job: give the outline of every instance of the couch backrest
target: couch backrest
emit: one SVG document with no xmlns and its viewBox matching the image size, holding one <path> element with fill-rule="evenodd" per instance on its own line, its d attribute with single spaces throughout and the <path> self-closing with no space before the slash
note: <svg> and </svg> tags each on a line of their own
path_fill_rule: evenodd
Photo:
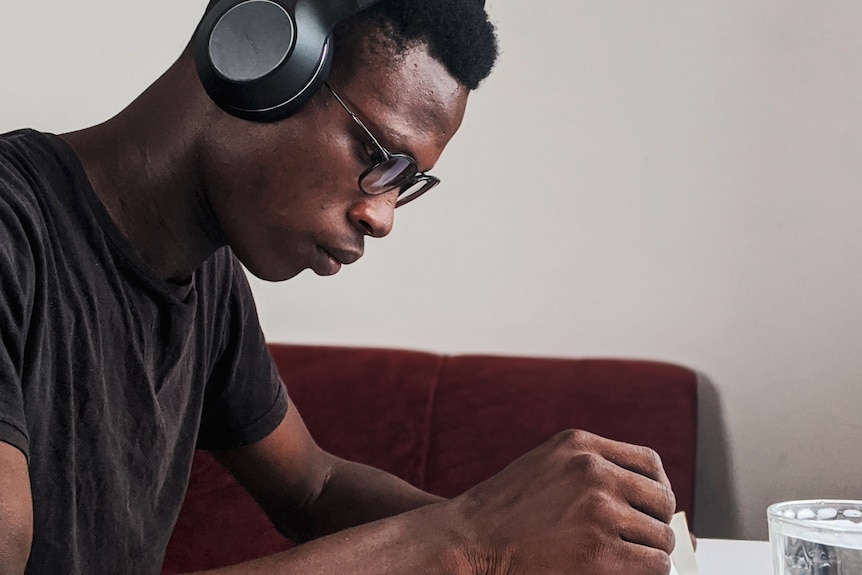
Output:
<svg viewBox="0 0 862 575">
<path fill-rule="evenodd" d="M 270 348 L 290 396 L 318 443 L 333 454 L 384 469 L 426 490 L 445 496 L 454 496 L 501 470 L 510 462 L 563 429 L 580 428 L 618 440 L 650 446 L 660 454 L 677 496 L 678 508 L 693 516 L 697 398 L 696 373 L 682 366 L 652 361 L 613 359 L 562 359 L 469 355 L 451 356 L 404 350 L 270 344 Z M 186 500 L 167 553 L 164 574 L 226 565 L 284 549 L 292 545 L 275 531 L 250 497 L 205 453 L 197 453 Z"/>
</svg>

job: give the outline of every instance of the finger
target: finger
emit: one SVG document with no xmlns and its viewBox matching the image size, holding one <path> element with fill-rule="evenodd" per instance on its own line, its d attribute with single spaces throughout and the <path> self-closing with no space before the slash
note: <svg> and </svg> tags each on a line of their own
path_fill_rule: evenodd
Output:
<svg viewBox="0 0 862 575">
<path fill-rule="evenodd" d="M 667 485 L 634 473 L 630 473 L 625 479 L 627 484 L 624 491 L 626 499 L 633 508 L 662 522 L 670 523 L 676 508 L 676 502 L 674 493 Z"/>
<path fill-rule="evenodd" d="M 616 526 L 619 536 L 623 541 L 663 552 L 669 555 L 675 547 L 675 535 L 670 526 L 663 522 L 631 509 Z"/>
<path fill-rule="evenodd" d="M 648 447 L 644 446 L 628 444 L 618 444 L 624 446 L 626 459 L 620 459 L 619 465 L 624 468 L 654 480 L 664 485 L 668 488 L 671 488 L 671 484 L 659 455 L 656 451 Z"/>
<path fill-rule="evenodd" d="M 568 441 L 576 448 L 592 450 L 600 454 L 608 460 L 625 469 L 652 479 L 670 487 L 671 485 L 662 464 L 661 459 L 655 451 L 647 447 L 613 440 L 580 430 L 572 430 L 568 436 Z"/>
<path fill-rule="evenodd" d="M 615 552 L 615 558 L 608 557 L 608 562 L 625 566 L 625 570 L 620 572 L 626 575 L 667 575 L 671 568 L 671 559 L 669 553 L 655 548 L 630 542 L 624 542 Z"/>
</svg>

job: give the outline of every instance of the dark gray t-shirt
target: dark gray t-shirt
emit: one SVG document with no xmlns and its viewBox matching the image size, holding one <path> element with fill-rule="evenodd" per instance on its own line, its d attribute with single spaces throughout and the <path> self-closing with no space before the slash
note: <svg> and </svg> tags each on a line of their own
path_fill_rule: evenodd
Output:
<svg viewBox="0 0 862 575">
<path fill-rule="evenodd" d="M 0 135 L 0 440 L 18 447 L 28 458 L 34 509 L 34 535 L 27 575 L 156 575 L 185 491 L 194 449 L 230 448 L 259 440 L 272 431 L 287 411 L 287 397 L 267 350 L 245 274 L 229 248 L 220 249 L 181 286 L 156 278 L 115 226 L 94 193 L 73 150 L 59 137 L 28 130 Z"/>
</svg>

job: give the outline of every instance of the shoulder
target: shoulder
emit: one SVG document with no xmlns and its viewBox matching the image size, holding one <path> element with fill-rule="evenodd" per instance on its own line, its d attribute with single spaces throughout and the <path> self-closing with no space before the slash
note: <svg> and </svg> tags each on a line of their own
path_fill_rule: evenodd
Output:
<svg viewBox="0 0 862 575">
<path fill-rule="evenodd" d="M 34 184 L 34 177 L 37 171 L 27 141 L 28 137 L 25 131 L 17 131 L 0 136 L 0 206 L 9 209 L 18 206 L 32 195 Z"/>
<path fill-rule="evenodd" d="M 2 317 L 6 328 L 22 324 L 34 299 L 39 276 L 44 272 L 45 245 L 50 236 L 46 231 L 46 217 L 41 202 L 41 190 L 45 185 L 45 172 L 51 172 L 44 167 L 51 164 L 50 154 L 38 140 L 43 136 L 29 129 L 0 135 L 0 280 L 0 298 L 2 302 Z"/>
<path fill-rule="evenodd" d="M 27 129 L 10 132 L 0 135 L 0 178 L 9 183 L 16 182 L 20 184 L 31 183 L 47 170 L 58 167 L 60 163 L 60 157 L 58 150 L 59 138 L 53 135 Z"/>
<path fill-rule="evenodd" d="M 5 275 L 19 270 L 23 260 L 32 259 L 32 251 L 38 243 L 42 228 L 40 210 L 37 197 L 40 184 L 40 165 L 39 153 L 34 147 L 30 130 L 8 133 L 0 136 L 0 254 Z M 17 269 L 7 269 L 10 265 Z"/>
<path fill-rule="evenodd" d="M 56 136 L 31 130 L 20 130 L 0 135 L 0 208 L 7 218 L 12 214 L 25 219 L 29 216 L 35 216 L 43 210 L 46 202 L 52 201 L 53 195 L 45 192 L 55 188 L 67 188 L 72 185 L 74 179 L 71 174 L 69 152 L 63 148 L 62 141 Z"/>
</svg>

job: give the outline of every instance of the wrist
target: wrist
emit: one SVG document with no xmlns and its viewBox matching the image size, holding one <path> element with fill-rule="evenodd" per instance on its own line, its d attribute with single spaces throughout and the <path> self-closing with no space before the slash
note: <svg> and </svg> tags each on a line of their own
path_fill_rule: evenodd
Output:
<svg viewBox="0 0 862 575">
<path fill-rule="evenodd" d="M 505 546 L 488 544 L 490 524 L 484 530 L 479 527 L 481 523 L 473 519 L 473 514 L 469 512 L 470 504 L 463 496 L 440 505 L 444 513 L 443 524 L 449 533 L 449 551 L 444 562 L 446 566 L 444 573 L 455 575 L 515 575 L 517 571 L 513 563 L 513 549 Z"/>
</svg>

